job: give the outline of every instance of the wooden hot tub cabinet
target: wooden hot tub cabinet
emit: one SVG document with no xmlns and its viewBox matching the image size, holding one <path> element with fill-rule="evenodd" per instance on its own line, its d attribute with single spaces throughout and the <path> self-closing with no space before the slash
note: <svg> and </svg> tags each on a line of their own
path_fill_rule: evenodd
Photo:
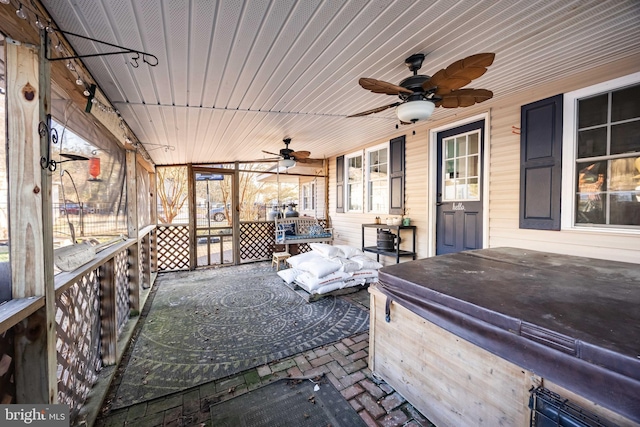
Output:
<svg viewBox="0 0 640 427">
<path fill-rule="evenodd" d="M 438 426 L 528 426 L 530 414 L 528 406 L 530 388 L 541 385 L 604 418 L 619 425 L 640 426 L 640 265 L 569 256 L 511 248 L 492 248 L 446 255 L 384 267 L 379 272 L 379 283 L 371 288 L 370 369 L 381 377 Z"/>
</svg>

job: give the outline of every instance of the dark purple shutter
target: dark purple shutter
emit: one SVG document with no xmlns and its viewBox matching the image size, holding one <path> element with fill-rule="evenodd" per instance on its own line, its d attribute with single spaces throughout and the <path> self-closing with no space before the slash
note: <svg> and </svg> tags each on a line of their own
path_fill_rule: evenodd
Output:
<svg viewBox="0 0 640 427">
<path fill-rule="evenodd" d="M 389 200 L 389 214 L 404 215 L 404 198 L 405 176 L 405 135 L 395 138 L 390 141 L 389 158 L 389 171 L 390 177 Z"/>
<path fill-rule="evenodd" d="M 520 142 L 521 156 L 520 179 L 520 228 L 552 230 L 560 230 L 561 175 L 562 137 L 562 121 L 563 95 L 556 96 L 522 106 L 521 111 L 521 133 Z"/>
</svg>

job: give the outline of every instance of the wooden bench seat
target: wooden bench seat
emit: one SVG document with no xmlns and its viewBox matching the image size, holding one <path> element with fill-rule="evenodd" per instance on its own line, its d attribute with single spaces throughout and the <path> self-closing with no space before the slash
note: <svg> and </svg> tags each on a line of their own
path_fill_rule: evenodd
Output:
<svg viewBox="0 0 640 427">
<path fill-rule="evenodd" d="M 275 236 L 276 244 L 285 244 L 285 252 L 289 252 L 289 244 L 295 244 L 321 242 L 325 242 L 329 243 L 333 241 L 333 228 L 323 228 L 315 218 L 307 217 L 289 217 L 285 218 L 279 218 L 275 219 Z"/>
</svg>

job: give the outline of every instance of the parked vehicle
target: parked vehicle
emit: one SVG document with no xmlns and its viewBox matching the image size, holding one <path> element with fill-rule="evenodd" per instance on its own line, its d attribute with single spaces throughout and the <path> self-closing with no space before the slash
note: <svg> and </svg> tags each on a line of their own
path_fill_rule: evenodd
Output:
<svg viewBox="0 0 640 427">
<path fill-rule="evenodd" d="M 214 221 L 217 222 L 221 222 L 225 220 L 226 219 L 225 210 L 224 206 L 217 206 L 219 207 L 212 208 L 209 213 L 210 218 Z"/>
<path fill-rule="evenodd" d="M 61 203 L 59 208 L 61 214 L 65 214 L 66 213 L 74 215 L 78 215 L 80 212 L 81 208 L 79 204 L 75 202 L 69 201 L 65 202 L 67 203 Z"/>
</svg>

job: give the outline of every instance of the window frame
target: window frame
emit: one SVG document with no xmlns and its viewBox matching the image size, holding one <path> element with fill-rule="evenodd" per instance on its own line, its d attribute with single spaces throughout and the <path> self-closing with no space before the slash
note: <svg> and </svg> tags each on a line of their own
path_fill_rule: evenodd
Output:
<svg viewBox="0 0 640 427">
<path fill-rule="evenodd" d="M 315 209 L 315 182 L 308 182 L 303 184 L 302 185 L 302 210 L 311 211 Z M 306 191 L 306 197 L 304 196 Z"/>
<path fill-rule="evenodd" d="M 364 159 L 364 168 L 366 172 L 364 175 L 364 182 L 366 185 L 364 188 L 364 209 L 366 213 L 388 214 L 389 210 L 390 182 L 390 146 L 389 141 L 366 149 Z M 371 208 L 370 203 L 370 186 L 372 182 L 370 172 L 369 156 L 373 152 L 378 152 L 382 150 L 386 150 L 386 163 L 387 167 L 386 184 L 386 194 L 384 198 L 386 206 L 386 210 L 376 210 Z M 384 180 L 375 180 L 379 182 Z"/>
<path fill-rule="evenodd" d="M 344 188 L 345 186 L 344 195 L 345 195 L 344 208 L 344 213 L 363 213 L 365 208 L 365 183 L 364 178 L 365 160 L 364 151 L 361 150 L 356 152 L 348 154 L 344 156 Z M 360 199 L 361 205 L 360 209 L 350 209 L 351 203 L 350 197 L 351 195 L 351 187 L 352 185 L 349 180 L 349 164 L 351 159 L 358 158 L 356 157 L 361 157 L 361 161 L 360 186 L 361 184 Z"/>
<path fill-rule="evenodd" d="M 632 74 L 570 92 L 564 94 L 563 109 L 563 139 L 562 174 L 561 229 L 587 232 L 608 233 L 640 234 L 640 227 L 636 226 L 596 224 L 582 224 L 576 223 L 576 200 L 575 193 L 577 186 L 576 179 L 577 175 L 578 123 L 578 104 L 579 100 L 621 89 L 625 87 L 640 84 L 640 72 Z"/>
</svg>

